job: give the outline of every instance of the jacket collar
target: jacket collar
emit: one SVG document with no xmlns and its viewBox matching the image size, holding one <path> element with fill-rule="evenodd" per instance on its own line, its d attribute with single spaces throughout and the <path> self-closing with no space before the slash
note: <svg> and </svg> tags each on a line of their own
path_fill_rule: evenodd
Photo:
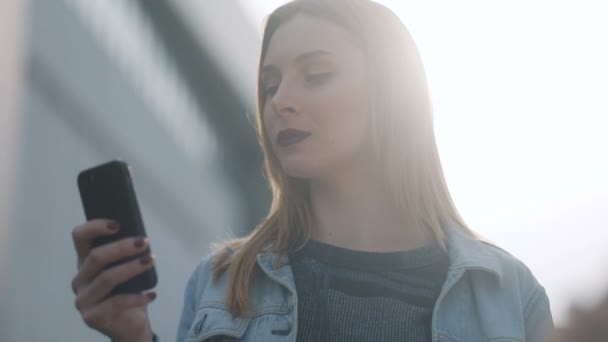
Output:
<svg viewBox="0 0 608 342">
<path fill-rule="evenodd" d="M 456 270 L 460 269 L 469 270 L 479 270 L 488 272 L 494 275 L 502 286 L 503 266 L 496 249 L 501 249 L 482 237 L 476 238 L 470 236 L 464 232 L 462 227 L 452 222 L 442 223 L 447 239 L 447 245 L 450 262 L 450 270 Z"/>
<path fill-rule="evenodd" d="M 289 289 L 292 294 L 296 297 L 296 290 L 294 277 L 289 262 L 287 255 L 279 255 L 273 252 L 257 253 L 257 262 L 264 273 L 274 280 L 282 284 Z M 279 267 L 275 269 L 275 265 L 279 258 Z"/>
<path fill-rule="evenodd" d="M 448 254 L 450 261 L 450 270 L 455 271 L 463 270 L 480 271 L 484 271 L 494 275 L 502 287 L 503 268 L 499 258 L 499 253 L 496 252 L 496 246 L 483 238 L 474 238 L 466 234 L 460 226 L 455 223 L 449 222 L 442 222 L 442 226 L 446 234 Z M 273 252 L 264 252 L 257 255 L 257 261 L 262 270 L 272 278 L 282 283 L 295 292 L 295 288 L 293 276 L 289 263 L 288 257 L 285 254 L 280 256 Z M 279 268 L 275 270 L 274 265 L 279 258 Z"/>
</svg>

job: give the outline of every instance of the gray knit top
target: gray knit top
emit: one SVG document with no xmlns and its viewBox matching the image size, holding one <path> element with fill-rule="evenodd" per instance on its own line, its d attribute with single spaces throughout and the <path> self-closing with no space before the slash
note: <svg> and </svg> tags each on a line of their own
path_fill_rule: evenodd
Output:
<svg viewBox="0 0 608 342">
<path fill-rule="evenodd" d="M 294 275 L 298 298 L 298 327 L 297 342 L 320 341 L 407 341 L 416 342 L 431 341 L 431 321 L 434 305 L 446 277 L 449 259 L 438 243 L 412 250 L 393 252 L 368 252 L 342 248 L 311 239 L 303 248 L 289 255 Z"/>
</svg>

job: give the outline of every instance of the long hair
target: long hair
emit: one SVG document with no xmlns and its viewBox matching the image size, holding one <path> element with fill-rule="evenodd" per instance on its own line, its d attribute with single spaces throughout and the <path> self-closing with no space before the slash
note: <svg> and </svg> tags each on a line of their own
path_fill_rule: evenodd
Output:
<svg viewBox="0 0 608 342">
<path fill-rule="evenodd" d="M 434 135 L 432 106 L 424 67 L 414 40 L 398 17 L 388 9 L 370 0 L 294 0 L 280 7 L 266 17 L 258 73 L 262 66 L 270 40 L 280 26 L 298 14 L 315 16 L 345 28 L 361 45 L 365 54 L 371 79 L 370 85 L 371 111 L 371 139 L 377 160 L 384 171 L 384 183 L 391 192 L 394 203 L 404 218 L 413 219 L 437 240 L 445 251 L 445 233 L 442 227 L 443 221 L 453 221 L 465 233 L 474 238 L 479 238 L 464 222 L 454 205 L 445 182 Z M 257 253 L 272 252 L 282 255 L 297 249 L 310 239 L 312 218 L 308 181 L 288 176 L 272 151 L 270 140 L 264 128 L 262 115 L 265 102 L 262 86 L 258 75 L 256 126 L 259 142 L 264 153 L 264 166 L 272 194 L 271 208 L 265 219 L 246 236 L 221 243 L 217 247 L 231 247 L 234 253 L 222 249 L 215 255 L 213 276 L 216 280 L 227 270 L 229 277 L 227 303 L 233 314 L 246 315 L 249 311 L 249 289 L 256 267 Z"/>
</svg>

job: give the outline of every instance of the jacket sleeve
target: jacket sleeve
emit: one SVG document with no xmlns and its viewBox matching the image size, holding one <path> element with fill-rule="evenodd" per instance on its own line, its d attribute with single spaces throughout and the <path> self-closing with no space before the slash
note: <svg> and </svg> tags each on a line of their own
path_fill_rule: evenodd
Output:
<svg viewBox="0 0 608 342">
<path fill-rule="evenodd" d="M 537 285 L 525 307 L 524 312 L 526 335 L 526 342 L 542 342 L 548 334 L 554 327 L 553 319 L 552 317 L 549 300 L 545 290 L 541 285 Z"/>
</svg>

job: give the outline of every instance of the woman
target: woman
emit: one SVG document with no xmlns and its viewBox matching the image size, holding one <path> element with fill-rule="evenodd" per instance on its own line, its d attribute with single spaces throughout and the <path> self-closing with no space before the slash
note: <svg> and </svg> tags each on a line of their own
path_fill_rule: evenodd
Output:
<svg viewBox="0 0 608 342">
<path fill-rule="evenodd" d="M 445 184 L 433 132 L 432 108 L 422 62 L 412 37 L 397 17 L 386 8 L 369 0 L 296 0 L 276 9 L 266 20 L 259 69 L 257 130 L 273 195 L 269 216 L 247 236 L 226 242 L 196 268 L 187 284 L 177 341 L 213 341 L 228 338 L 252 341 L 539 341 L 553 325 L 548 297 L 528 268 L 514 257 L 478 236 L 464 223 L 453 204 Z M 147 318 L 146 295 L 123 295 L 101 301 L 113 286 L 148 268 L 134 262 L 99 273 L 103 265 L 139 251 L 130 239 L 99 247 L 93 257 L 88 243 L 93 237 L 113 233 L 105 228 L 106 220 L 93 220 L 73 230 L 79 257 L 79 274 L 73 279 L 77 306 L 87 324 L 117 341 L 150 341 L 153 335 Z"/>
</svg>

